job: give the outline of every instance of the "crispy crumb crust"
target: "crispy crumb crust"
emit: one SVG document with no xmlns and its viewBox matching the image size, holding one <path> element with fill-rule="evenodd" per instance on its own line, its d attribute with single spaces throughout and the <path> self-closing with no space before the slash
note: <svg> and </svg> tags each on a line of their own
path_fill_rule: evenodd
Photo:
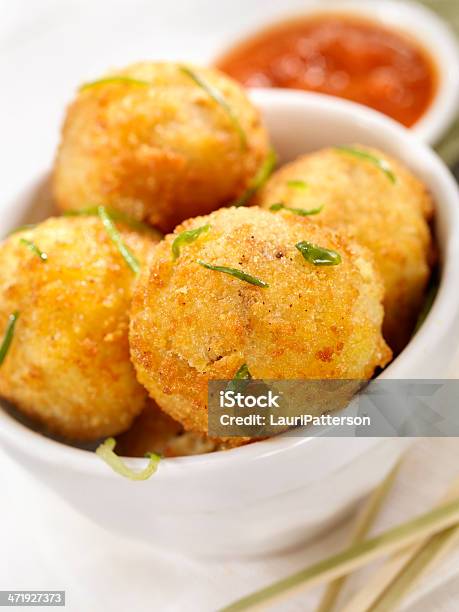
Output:
<svg viewBox="0 0 459 612">
<path fill-rule="evenodd" d="M 187 220 L 158 246 L 138 282 L 132 304 L 130 333 L 131 355 L 140 381 L 162 409 L 189 430 L 207 433 L 207 382 L 212 379 L 231 379 L 242 364 L 246 363 L 253 377 L 263 379 L 350 378 L 370 378 L 377 366 L 384 366 L 392 356 L 381 335 L 383 290 L 381 281 L 373 266 L 371 254 L 345 237 L 303 218 L 275 214 L 253 207 L 221 209 L 208 216 Z M 302 239 L 339 251 L 343 260 L 339 266 L 319 267 L 306 262 L 294 246 Z M 228 275 L 206 269 L 196 263 L 198 259 L 213 264 L 238 268 L 269 283 L 268 289 L 257 287 Z M 180 257 L 174 262 L 171 255 L 171 244 L 178 233 L 210 223 L 211 230 L 183 249 Z"/>
<path fill-rule="evenodd" d="M 240 135 L 225 110 L 175 64 L 145 62 L 132 65 L 108 76 L 125 76 L 149 82 L 151 87 L 111 82 L 83 89 L 68 108 L 54 169 L 53 182 L 54 197 L 59 207 L 64 210 L 79 208 L 82 202 L 96 202 L 117 208 L 139 219 L 144 219 L 168 232 L 186 218 L 207 213 L 238 198 L 245 190 L 268 153 L 268 137 L 258 112 L 251 103 L 241 86 L 215 69 L 192 68 L 199 76 L 222 94 L 240 123 L 247 137 L 247 148 L 242 147 Z"/>
<path fill-rule="evenodd" d="M 0 268 L 0 330 L 4 330 L 9 315 L 16 310 L 20 313 L 11 346 L 0 370 L 0 395 L 14 403 L 21 411 L 43 425 L 52 432 L 71 439 L 89 440 L 125 431 L 145 405 L 146 393 L 136 379 L 134 369 L 129 359 L 128 334 L 128 314 L 135 277 L 108 236 L 99 219 L 88 218 L 51 218 L 32 230 L 11 235 L 0 247 L 2 264 Z M 138 234 L 120 226 L 122 238 L 141 261 L 145 261 L 155 241 L 149 234 Z M 22 237 L 32 241 L 49 256 L 44 263 L 20 242 Z"/>
<path fill-rule="evenodd" d="M 290 207 L 313 208 L 319 204 L 324 206 L 319 214 L 311 218 L 315 221 L 339 230 L 345 228 L 363 245 L 371 250 L 385 285 L 385 318 L 383 327 L 384 335 L 390 346 L 398 353 L 407 343 L 412 333 L 419 310 L 423 302 L 434 254 L 429 222 L 433 214 L 432 200 L 424 185 L 399 162 L 380 151 L 359 145 L 354 145 L 359 149 L 366 151 L 387 163 L 396 177 L 396 184 L 392 183 L 380 168 L 364 159 L 330 148 L 303 156 L 284 166 L 274 174 L 259 194 L 257 200 L 260 206 L 267 208 L 274 203 L 281 202 Z M 288 183 L 294 179 L 305 181 L 309 187 L 302 190 L 292 188 Z"/>
<path fill-rule="evenodd" d="M 117 437 L 116 453 L 123 456 L 144 457 L 147 452 L 154 452 L 165 457 L 187 456 L 212 452 L 226 449 L 225 445 L 209 437 L 205 434 L 192 432 L 185 432 L 181 424 L 174 420 L 160 409 L 153 401 L 149 401 L 142 413 L 137 417 L 128 431 Z"/>
</svg>

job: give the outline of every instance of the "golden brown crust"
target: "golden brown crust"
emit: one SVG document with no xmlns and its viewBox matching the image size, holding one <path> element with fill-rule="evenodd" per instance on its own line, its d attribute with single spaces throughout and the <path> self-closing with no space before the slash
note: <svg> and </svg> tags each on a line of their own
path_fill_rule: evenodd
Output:
<svg viewBox="0 0 459 612">
<path fill-rule="evenodd" d="M 135 276 L 109 238 L 99 219 L 88 218 L 51 218 L 34 229 L 12 235 L 0 247 L 2 263 L 0 270 L 0 330 L 4 330 L 9 315 L 16 310 L 20 313 L 12 343 L 4 363 L 0 368 L 0 395 L 17 405 L 21 411 L 46 426 L 50 431 L 72 439 L 89 440 L 124 431 L 144 406 L 146 394 L 136 379 L 134 370 L 129 360 L 128 335 L 128 314 Z M 123 239 L 142 262 L 146 260 L 154 242 L 147 234 L 140 235 L 128 229 L 120 227 Z M 45 263 L 19 241 L 23 238 L 32 241 L 49 256 Z"/>
<path fill-rule="evenodd" d="M 120 83 L 97 85 L 81 91 L 68 109 L 54 170 L 53 187 L 56 202 L 62 210 L 80 208 L 82 202 L 95 202 L 114 207 L 168 231 L 185 218 L 207 213 L 238 198 L 268 153 L 268 138 L 258 112 L 249 101 L 243 90 L 236 82 L 214 69 L 193 68 L 203 79 L 221 92 L 237 117 L 247 137 L 247 148 L 241 146 L 240 135 L 225 111 L 186 75 L 181 72 L 177 63 L 145 63 L 134 64 L 114 74 L 147 81 L 151 87 Z"/>
<path fill-rule="evenodd" d="M 396 184 L 392 183 L 380 168 L 364 159 L 330 148 L 303 156 L 284 166 L 274 174 L 258 195 L 257 204 L 268 209 L 273 203 L 282 202 L 287 206 L 309 209 L 323 204 L 323 211 L 310 219 L 339 230 L 346 229 L 357 240 L 372 251 L 384 281 L 386 294 L 384 303 L 386 312 L 383 329 L 385 337 L 393 349 L 399 352 L 409 340 L 423 299 L 430 272 L 430 264 L 433 258 L 433 247 L 428 223 L 433 213 L 432 200 L 424 185 L 400 163 L 380 151 L 359 145 L 354 145 L 388 162 L 396 178 Z M 309 187 L 305 190 L 295 189 L 287 184 L 294 179 L 305 181 Z"/>
<path fill-rule="evenodd" d="M 165 457 L 187 456 L 212 452 L 218 450 L 223 450 L 224 446 L 206 435 L 192 432 L 185 432 L 181 424 L 174 420 L 161 410 L 154 402 L 150 401 L 141 414 L 137 417 L 128 431 L 120 435 L 117 439 L 116 452 L 121 456 L 144 457 L 146 453 L 153 452 Z"/>
<path fill-rule="evenodd" d="M 130 334 L 131 356 L 140 380 L 161 408 L 190 430 L 207 432 L 207 382 L 212 379 L 231 379 L 242 364 L 246 363 L 253 377 L 263 379 L 342 378 L 370 378 L 377 366 L 384 366 L 392 356 L 381 335 L 383 285 L 374 270 L 370 253 L 346 238 L 299 217 L 273 214 L 255 207 L 222 209 L 208 216 L 188 220 L 158 245 L 150 262 L 139 280 L 132 305 Z M 319 267 L 306 262 L 294 246 L 303 239 L 339 251 L 343 261 L 339 266 Z M 171 245 L 178 232 L 210 223 L 210 231 L 182 249 L 180 257 L 174 262 L 171 256 Z M 260 288 L 225 274 L 206 269 L 197 263 L 198 259 L 214 265 L 224 265 L 240 269 L 269 283 L 269 288 Z"/>
</svg>

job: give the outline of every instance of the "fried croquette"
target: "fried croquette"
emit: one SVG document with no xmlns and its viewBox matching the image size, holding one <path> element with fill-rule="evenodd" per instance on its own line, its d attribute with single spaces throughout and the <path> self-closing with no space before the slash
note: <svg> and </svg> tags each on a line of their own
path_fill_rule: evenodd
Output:
<svg viewBox="0 0 459 612">
<path fill-rule="evenodd" d="M 80 208 L 82 202 L 94 202 L 118 209 L 140 220 L 144 220 L 168 232 L 186 218 L 210 212 L 235 200 L 243 194 L 268 154 L 268 137 L 257 109 L 251 104 L 241 86 L 215 69 L 198 68 L 170 63 L 144 63 L 135 64 L 82 87 L 67 112 L 54 170 L 53 189 L 55 200 L 61 210 Z"/>
<path fill-rule="evenodd" d="M 310 219 L 339 230 L 346 229 L 359 242 L 371 250 L 385 285 L 385 317 L 383 327 L 384 337 L 395 352 L 400 352 L 411 336 L 424 296 L 430 273 L 433 247 L 428 222 L 432 215 L 432 201 L 424 185 L 396 160 L 377 150 L 358 146 L 329 148 L 299 158 L 278 170 L 259 193 L 257 201 L 260 206 L 270 208 L 280 204 L 293 209 L 320 211 Z M 296 213 L 284 209 L 275 214 L 287 215 Z"/>
<path fill-rule="evenodd" d="M 367 250 L 332 231 L 298 216 L 276 215 L 257 207 L 245 208 L 232 207 L 186 221 L 157 246 L 136 287 L 131 312 L 130 338 L 131 356 L 140 381 L 160 407 L 188 430 L 207 433 L 207 382 L 212 379 L 232 379 L 243 365 L 255 379 L 370 378 L 378 366 L 384 366 L 392 356 L 381 334 L 383 286 Z"/>
<path fill-rule="evenodd" d="M 185 432 L 181 424 L 174 420 L 161 410 L 155 403 L 150 401 L 144 410 L 135 420 L 129 430 L 118 437 L 116 447 L 118 454 L 123 456 L 142 457 L 151 452 L 167 457 L 186 456 L 207 453 L 222 449 L 222 445 L 213 440 L 206 435 L 192 432 Z"/>
<path fill-rule="evenodd" d="M 15 404 L 19 410 L 44 426 L 50 432 L 75 440 L 91 440 L 125 431 L 145 405 L 146 393 L 137 380 L 129 357 L 128 334 L 128 312 L 136 277 L 109 236 L 100 219 L 93 217 L 66 218 L 50 218 L 33 229 L 13 234 L 0 245 L 2 264 L 0 270 L 0 329 L 5 330 L 10 313 L 17 312 L 18 316 L 11 344 L 0 370 L 0 395 Z M 144 262 L 156 240 L 147 233 L 139 234 L 125 226 L 117 225 L 123 243 L 140 262 Z"/>
</svg>

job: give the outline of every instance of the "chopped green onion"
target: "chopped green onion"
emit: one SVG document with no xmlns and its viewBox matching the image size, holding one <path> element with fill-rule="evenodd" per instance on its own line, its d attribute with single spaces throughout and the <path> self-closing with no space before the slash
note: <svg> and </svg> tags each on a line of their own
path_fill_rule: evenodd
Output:
<svg viewBox="0 0 459 612">
<path fill-rule="evenodd" d="M 224 266 L 218 266 L 206 263 L 200 260 L 196 260 L 198 264 L 210 270 L 221 272 L 226 274 L 231 275 L 238 279 L 260 287 L 265 288 L 269 287 L 268 283 L 265 282 L 240 270 Z"/>
<path fill-rule="evenodd" d="M 8 233 L 8 236 L 21 232 L 34 229 L 35 228 L 37 224 L 25 224 L 15 228 Z"/>
<path fill-rule="evenodd" d="M 98 213 L 100 218 L 109 237 L 118 249 L 120 253 L 131 270 L 136 274 L 138 274 L 140 270 L 140 264 L 135 256 L 123 241 L 110 215 L 104 207 L 100 206 L 98 209 Z"/>
<path fill-rule="evenodd" d="M 305 260 L 316 266 L 331 266 L 340 264 L 342 260 L 340 254 L 333 250 L 327 249 L 306 241 L 302 241 L 294 245 L 302 255 Z"/>
<path fill-rule="evenodd" d="M 233 380 L 242 380 L 251 379 L 252 377 L 249 371 L 248 367 L 246 363 L 244 363 L 238 370 L 235 374 Z"/>
<path fill-rule="evenodd" d="M 354 147 L 344 146 L 335 147 L 336 150 L 343 153 L 352 155 L 368 161 L 378 167 L 387 177 L 391 182 L 395 184 L 397 180 L 395 175 L 392 170 L 389 164 L 386 160 L 379 158 L 372 154 L 368 152 Z"/>
<path fill-rule="evenodd" d="M 300 180 L 290 180 L 288 181 L 287 182 L 287 186 L 290 187 L 298 189 L 307 189 L 309 186 L 307 182 Z"/>
<path fill-rule="evenodd" d="M 125 76 L 114 76 L 112 77 L 107 77 L 83 84 L 79 89 L 79 91 L 85 91 L 91 88 L 102 85 L 109 84 L 122 84 L 142 86 L 148 86 L 151 84 L 146 81 Z"/>
<path fill-rule="evenodd" d="M 180 256 L 180 249 L 183 245 L 192 243 L 196 241 L 201 234 L 208 232 L 211 226 L 208 224 L 205 225 L 192 230 L 187 230 L 180 233 L 174 240 L 172 244 L 172 251 L 174 260 Z"/>
<path fill-rule="evenodd" d="M 277 156 L 274 150 L 272 148 L 268 154 L 263 163 L 252 180 L 251 180 L 247 189 L 241 197 L 232 204 L 235 207 L 246 206 L 255 194 L 267 181 L 273 172 L 277 162 Z"/>
<path fill-rule="evenodd" d="M 0 366 L 2 365 L 6 357 L 12 342 L 14 335 L 15 326 L 18 319 L 20 315 L 18 311 L 15 311 L 13 314 L 9 315 L 7 326 L 4 335 L 2 342 L 0 346 Z"/>
<path fill-rule="evenodd" d="M 137 481 L 146 480 L 152 476 L 157 470 L 158 465 L 160 461 L 160 456 L 154 453 L 149 453 L 145 456 L 150 460 L 146 468 L 141 471 L 135 471 L 125 465 L 119 456 L 115 454 L 114 449 L 116 445 L 116 442 L 114 438 L 108 438 L 97 448 L 96 453 L 98 456 L 118 474 L 131 480 Z"/>
<path fill-rule="evenodd" d="M 112 219 L 116 222 L 124 223 L 134 229 L 141 231 L 146 231 L 154 233 L 161 237 L 163 236 L 157 229 L 122 212 L 108 207 L 104 207 Z M 73 210 L 68 210 L 63 213 L 63 216 L 99 216 L 99 205 Z"/>
<path fill-rule="evenodd" d="M 286 206 L 282 203 L 277 203 L 270 206 L 270 210 L 275 212 L 281 210 L 285 210 L 297 215 L 302 216 L 309 216 L 319 214 L 323 208 L 323 205 L 316 208 L 311 209 L 291 208 Z"/>
<path fill-rule="evenodd" d="M 20 238 L 20 243 L 24 245 L 32 252 L 39 257 L 42 261 L 46 262 L 48 259 L 48 255 L 44 252 L 33 242 L 23 238 Z"/>
<path fill-rule="evenodd" d="M 248 367 L 245 362 L 238 370 L 235 374 L 233 380 L 229 382 L 227 386 L 227 390 L 235 392 L 241 391 L 242 392 L 245 385 L 240 381 L 248 381 L 252 379 L 252 377 L 249 371 Z"/>
<path fill-rule="evenodd" d="M 239 134 L 241 145 L 244 149 L 247 148 L 247 137 L 245 132 L 242 127 L 240 122 L 233 110 L 220 91 L 209 84 L 193 70 L 186 66 L 183 65 L 179 67 L 181 72 L 193 80 L 195 84 L 202 88 L 217 104 L 219 104 L 229 117 L 235 129 Z"/>
</svg>

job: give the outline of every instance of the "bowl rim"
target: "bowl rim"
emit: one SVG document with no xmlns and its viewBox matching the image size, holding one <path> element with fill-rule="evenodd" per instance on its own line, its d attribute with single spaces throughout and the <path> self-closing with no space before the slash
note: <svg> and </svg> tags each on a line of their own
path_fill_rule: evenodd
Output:
<svg viewBox="0 0 459 612">
<path fill-rule="evenodd" d="M 285 107 L 285 113 L 290 108 L 299 107 L 306 113 L 313 108 L 326 114 L 333 113 L 351 121 L 359 120 L 372 130 L 383 130 L 403 148 L 407 147 L 420 159 L 448 192 L 448 197 L 436 206 L 442 206 L 448 214 L 447 239 L 440 288 L 431 310 L 422 326 L 404 350 L 381 374 L 381 378 L 404 378 L 403 372 L 410 371 L 419 356 L 428 354 L 435 342 L 437 320 L 442 322 L 443 326 L 451 329 L 458 320 L 458 314 L 451 306 L 451 301 L 459 302 L 459 298 L 453 281 L 459 279 L 459 192 L 454 179 L 441 159 L 426 145 L 420 142 L 412 132 L 395 121 L 367 107 L 334 97 L 313 93 L 281 89 L 251 90 L 250 95 L 255 105 L 264 110 L 280 105 Z M 97 474 L 110 478 L 119 476 L 109 469 L 93 453 L 54 440 L 36 432 L 15 419 L 2 408 L 0 403 L 0 440 L 4 438 L 15 446 L 19 446 L 22 450 L 58 467 Z M 217 469 L 226 464 L 235 465 L 249 461 L 259 461 L 306 445 L 310 447 L 321 437 L 294 437 L 283 434 L 263 441 L 223 451 L 193 456 L 166 458 L 160 463 L 165 464 L 164 476 L 182 476 L 185 467 L 189 476 L 189 469 Z M 128 465 L 138 469 L 146 463 L 144 458 L 125 458 Z M 41 182 L 36 177 L 22 193 L 30 192 L 30 186 Z"/>
<path fill-rule="evenodd" d="M 228 45 L 228 49 L 219 52 L 214 61 L 218 60 L 230 50 L 257 33 L 281 23 L 313 15 L 334 14 L 355 16 L 367 19 L 404 35 L 411 39 L 425 51 L 433 62 L 437 75 L 437 87 L 434 97 L 426 111 L 409 130 L 414 133 L 424 142 L 432 145 L 437 143 L 451 125 L 458 114 L 459 98 L 459 43 L 455 34 L 447 22 L 430 8 L 409 0 L 385 0 L 381 2 L 377 0 L 329 0 L 325 3 L 321 0 L 307 0 L 301 9 L 294 9 L 262 23 L 258 28 L 245 31 Z"/>
</svg>

